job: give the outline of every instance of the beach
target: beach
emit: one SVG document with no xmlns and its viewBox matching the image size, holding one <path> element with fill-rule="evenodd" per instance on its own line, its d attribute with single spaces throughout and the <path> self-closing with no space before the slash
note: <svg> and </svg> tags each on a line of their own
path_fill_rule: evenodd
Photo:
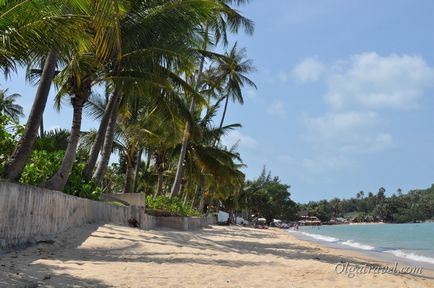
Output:
<svg viewBox="0 0 434 288">
<path fill-rule="evenodd" d="M 377 264 L 391 266 L 393 263 L 382 263 L 355 252 L 324 247 L 319 244 L 298 240 L 283 230 L 273 229 L 263 230 L 233 226 L 215 226 L 192 232 L 183 232 L 164 229 L 146 231 L 133 228 L 107 224 L 102 226 L 88 224 L 59 234 L 50 241 L 45 241 L 24 249 L 2 255 L 0 262 L 0 287 L 268 287 L 329 287 L 434 287 L 434 276 L 431 270 L 418 275 L 400 275 L 376 273 L 362 273 L 350 276 L 344 273 L 338 273 L 347 262 L 353 265 Z"/>
</svg>

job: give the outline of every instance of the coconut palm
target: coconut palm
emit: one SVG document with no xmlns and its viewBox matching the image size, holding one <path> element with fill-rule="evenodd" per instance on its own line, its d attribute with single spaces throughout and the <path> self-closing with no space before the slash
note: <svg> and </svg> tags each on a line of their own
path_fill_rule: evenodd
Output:
<svg viewBox="0 0 434 288">
<path fill-rule="evenodd" d="M 223 112 L 220 124 L 221 128 L 224 122 L 228 106 L 229 99 L 231 99 L 235 102 L 242 104 L 244 103 L 242 92 L 242 88 L 247 85 L 257 89 L 256 84 L 245 75 L 256 70 L 255 69 L 252 64 L 252 60 L 248 59 L 246 61 L 246 51 L 244 48 L 240 50 L 237 49 L 237 43 L 235 43 L 228 53 L 225 54 L 226 57 L 220 57 L 218 66 L 216 70 L 217 76 L 224 84 L 224 93 L 223 98 L 225 101 Z"/>
<path fill-rule="evenodd" d="M 85 45 L 86 24 L 88 20 L 85 1 L 75 0 L 59 1 L 33 1 L 17 0 L 15 1 L 1 1 L 0 6 L 0 44 L 0 68 L 5 72 L 16 71 L 17 64 L 40 62 L 41 57 L 45 59 L 40 79 L 30 114 L 22 137 L 9 161 L 5 166 L 2 177 L 9 180 L 17 180 L 29 157 L 38 132 L 57 64 L 63 54 L 78 44 Z"/>
<path fill-rule="evenodd" d="M 221 40 L 226 47 L 227 43 L 227 32 L 236 33 L 240 27 L 243 27 L 248 34 L 253 34 L 254 26 L 252 21 L 244 17 L 231 7 L 229 6 L 232 4 L 239 5 L 246 4 L 249 0 L 219 0 L 223 7 L 221 10 L 216 10 L 214 16 L 201 27 L 204 35 L 204 40 L 200 48 L 203 55 L 200 60 L 198 66 L 195 85 L 196 91 L 199 91 L 202 80 L 202 74 L 204 69 L 205 59 L 206 56 L 216 56 L 216 54 L 208 52 L 208 47 L 210 43 L 214 43 L 216 46 Z M 170 197 L 177 195 L 180 191 L 185 157 L 189 139 L 189 132 L 190 128 L 187 122 L 185 129 L 183 141 L 177 166 L 175 178 L 171 190 Z M 195 109 L 195 101 L 191 100 L 190 103 L 190 112 L 193 113 Z"/>
<path fill-rule="evenodd" d="M 80 55 L 80 53 L 75 53 L 70 62 L 59 75 L 61 86 L 62 87 L 56 97 L 56 106 L 60 109 L 61 98 L 66 95 L 70 95 L 70 101 L 73 108 L 73 116 L 71 128 L 71 132 L 68 143 L 62 163 L 58 170 L 43 186 L 49 189 L 56 190 L 63 190 L 69 178 L 76 156 L 80 135 L 82 119 L 82 114 L 84 106 L 91 94 L 92 79 L 94 79 L 95 67 L 98 67 L 94 62 L 95 57 L 91 54 Z"/>
<path fill-rule="evenodd" d="M 117 60 L 123 66 L 116 65 L 109 78 L 121 82 L 125 86 L 129 86 L 139 84 L 144 81 L 151 82 L 156 80 L 148 77 L 152 75 L 151 71 L 157 66 L 161 72 L 165 73 L 167 78 L 174 80 L 175 70 L 183 69 L 194 70 L 186 67 L 193 65 L 192 59 L 196 58 L 196 52 L 191 48 L 196 46 L 196 40 L 201 37 L 197 33 L 197 26 L 206 21 L 213 15 L 212 11 L 224 8 L 222 4 L 215 0 L 199 1 L 167 1 L 160 0 L 156 1 L 135 1 L 124 18 L 119 21 L 119 27 L 118 31 L 122 31 L 121 43 L 122 55 L 117 54 Z M 115 89 L 113 95 L 113 101 L 112 110 L 108 110 L 101 124 L 100 135 L 105 135 L 105 140 L 98 139 L 92 152 L 86 171 L 85 177 L 89 177 L 90 172 L 95 165 L 98 152 L 101 148 L 101 159 L 93 177 L 98 183 L 102 180 L 110 155 L 110 149 L 116 125 L 116 99 L 123 97 L 123 92 Z M 176 26 L 167 24 L 176 22 Z M 191 64 L 186 65 L 186 58 Z"/>
<path fill-rule="evenodd" d="M 8 89 L 4 89 L 6 90 L 0 90 L 0 115 L 6 115 L 10 117 L 16 121 L 18 121 L 20 117 L 24 117 L 23 108 L 19 105 L 15 103 L 17 98 L 22 96 L 20 94 L 16 93 L 8 95 Z"/>
</svg>

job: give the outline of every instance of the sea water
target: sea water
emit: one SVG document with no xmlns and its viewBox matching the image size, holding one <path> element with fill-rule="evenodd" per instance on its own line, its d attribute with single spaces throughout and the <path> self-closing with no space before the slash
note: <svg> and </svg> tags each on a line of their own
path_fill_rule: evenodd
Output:
<svg viewBox="0 0 434 288">
<path fill-rule="evenodd" d="M 336 248 L 344 248 L 368 252 L 372 255 L 376 256 L 381 255 L 387 257 L 389 255 L 395 258 L 409 261 L 414 264 L 419 263 L 426 267 L 434 268 L 434 223 L 397 224 L 371 224 L 349 225 L 326 225 L 317 227 L 311 226 L 301 226 L 298 231 L 287 230 L 301 239 L 324 243 Z"/>
</svg>

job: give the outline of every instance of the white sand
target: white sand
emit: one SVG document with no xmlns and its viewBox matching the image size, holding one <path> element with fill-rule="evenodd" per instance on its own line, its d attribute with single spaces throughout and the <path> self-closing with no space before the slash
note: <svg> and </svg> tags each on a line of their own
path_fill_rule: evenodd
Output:
<svg viewBox="0 0 434 288">
<path fill-rule="evenodd" d="M 146 231 L 113 225 L 86 225 L 80 228 L 70 230 L 57 236 L 53 244 L 42 243 L 24 250 L 2 255 L 0 262 L 0 287 L 189 287 L 259 287 L 263 288 L 280 287 L 294 288 L 299 287 L 379 287 L 383 288 L 394 287 L 434 287 L 434 279 L 432 273 L 426 271 L 420 276 L 379 274 L 357 275 L 353 278 L 336 274 L 335 265 L 341 261 L 356 263 L 373 263 L 356 254 L 322 247 L 317 244 L 300 241 L 280 230 L 260 230 L 236 227 L 214 227 L 195 232 L 180 232 L 168 230 L 160 230 Z"/>
</svg>

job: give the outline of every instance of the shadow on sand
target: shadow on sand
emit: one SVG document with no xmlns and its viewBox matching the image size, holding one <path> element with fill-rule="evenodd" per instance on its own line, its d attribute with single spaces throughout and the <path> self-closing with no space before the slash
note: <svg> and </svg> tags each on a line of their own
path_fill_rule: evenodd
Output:
<svg viewBox="0 0 434 288">
<path fill-rule="evenodd" d="M 77 269 L 86 262 L 111 263 L 126 263 L 189 264 L 214 265 L 230 267 L 253 266 L 259 265 L 262 261 L 228 260 L 222 259 L 222 253 L 235 253 L 262 256 L 270 255 L 292 260 L 312 260 L 332 264 L 347 262 L 364 265 L 367 261 L 338 255 L 326 254 L 318 248 L 293 244 L 278 240 L 265 243 L 258 240 L 264 238 L 278 238 L 276 234 L 271 231 L 265 231 L 250 229 L 207 229 L 197 232 L 184 232 L 161 229 L 136 233 L 132 237 L 128 232 L 130 228 L 111 225 L 105 225 L 99 231 L 97 225 L 86 225 L 79 228 L 75 228 L 78 233 L 74 234 L 74 229 L 58 236 L 53 244 L 42 243 L 22 251 L 7 254 L 0 261 L 0 287 L 110 287 L 98 280 L 77 278 L 62 272 L 62 268 L 54 265 L 45 265 L 33 262 L 39 259 L 50 259 L 77 264 Z M 79 246 L 89 237 L 93 237 L 109 241 L 118 240 L 126 244 L 120 248 L 108 248 L 90 249 Z M 152 245 L 167 246 L 167 252 L 141 251 L 137 253 L 139 246 Z M 181 252 L 173 247 L 185 247 L 192 248 L 191 252 Z M 423 278 L 433 279 L 424 275 Z M 273 263 L 272 257 L 269 264 Z"/>
</svg>

